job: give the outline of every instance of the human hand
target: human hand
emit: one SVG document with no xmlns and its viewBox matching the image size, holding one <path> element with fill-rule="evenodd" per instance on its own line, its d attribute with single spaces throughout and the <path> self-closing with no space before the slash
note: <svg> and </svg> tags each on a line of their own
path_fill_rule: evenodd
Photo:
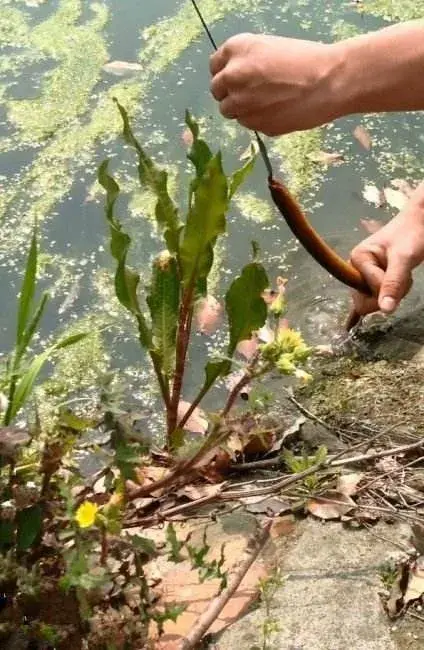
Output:
<svg viewBox="0 0 424 650">
<path fill-rule="evenodd" d="M 220 111 L 225 117 L 238 120 L 240 124 L 272 136 L 310 128 L 323 124 L 341 115 L 340 95 L 337 91 L 337 74 L 341 64 L 339 50 L 334 45 L 282 37 L 250 34 L 239 34 L 227 40 L 211 58 L 210 68 L 212 76 L 211 89 L 213 95 L 220 104 Z"/>
<path fill-rule="evenodd" d="M 373 293 L 372 298 L 358 292 L 353 293 L 354 308 L 359 314 L 363 315 L 380 310 L 387 314 L 395 311 L 403 297 L 408 293 L 412 285 L 412 270 L 424 260 L 424 206 L 419 196 L 424 194 L 424 183 L 412 197 L 406 208 L 388 223 L 354 248 L 351 254 L 351 262 L 360 271 Z"/>
</svg>

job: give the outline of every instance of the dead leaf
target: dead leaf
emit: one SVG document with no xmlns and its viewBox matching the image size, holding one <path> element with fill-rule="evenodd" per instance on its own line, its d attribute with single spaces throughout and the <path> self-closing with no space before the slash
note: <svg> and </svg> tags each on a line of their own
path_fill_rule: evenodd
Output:
<svg viewBox="0 0 424 650">
<path fill-rule="evenodd" d="M 280 451 L 283 444 L 291 437 L 300 434 L 300 430 L 302 425 L 306 423 L 306 417 L 300 416 L 295 420 L 293 424 L 283 431 L 282 435 L 276 441 L 271 448 L 268 453 L 269 454 Z"/>
<path fill-rule="evenodd" d="M 385 225 L 382 221 L 373 219 L 360 219 L 360 223 L 367 233 L 372 234 L 373 234 L 379 230 Z"/>
<path fill-rule="evenodd" d="M 205 434 L 208 428 L 208 421 L 204 412 L 198 407 L 196 407 L 186 423 L 184 425 L 183 429 L 192 433 L 196 433 Z M 177 415 L 178 417 L 178 421 L 181 421 L 191 406 L 191 403 L 186 401 L 180 400 L 178 407 Z"/>
<path fill-rule="evenodd" d="M 121 76 L 130 73 L 141 71 L 143 68 L 139 63 L 115 60 L 107 63 L 103 66 L 103 70 L 108 73 L 118 76 Z"/>
<path fill-rule="evenodd" d="M 237 347 L 237 352 L 246 358 L 247 361 L 250 361 L 256 353 L 258 349 L 258 345 L 259 343 L 257 334 L 253 334 L 251 338 L 247 340 L 240 341 Z"/>
<path fill-rule="evenodd" d="M 412 537 L 411 541 L 414 547 L 419 554 L 424 556 L 424 525 L 418 522 L 411 523 L 412 533 Z"/>
<path fill-rule="evenodd" d="M 378 208 L 382 207 L 386 204 L 386 200 L 384 192 L 378 189 L 375 185 L 367 184 L 364 188 L 362 195 L 365 200 L 373 205 Z"/>
<path fill-rule="evenodd" d="M 356 506 L 355 502 L 349 497 L 335 490 L 330 490 L 321 495 L 313 497 L 306 502 L 306 508 L 310 513 L 319 518 L 324 520 L 337 519 L 346 514 Z"/>
<path fill-rule="evenodd" d="M 320 151 L 315 153 L 311 153 L 307 155 L 307 158 L 313 162 L 326 165 L 339 164 L 344 163 L 344 155 L 339 152 L 330 152 Z"/>
<path fill-rule="evenodd" d="M 217 484 L 195 485 L 188 485 L 178 490 L 177 495 L 178 497 L 184 496 L 188 497 L 190 500 L 195 501 L 202 499 L 206 497 L 213 497 L 219 494 L 226 483 L 222 482 Z"/>
<path fill-rule="evenodd" d="M 30 441 L 28 430 L 10 426 L 0 428 L 0 455 L 10 459 L 14 458 L 20 447 L 26 444 Z"/>
<path fill-rule="evenodd" d="M 420 598 L 424 593 L 424 558 L 421 558 L 421 563 L 418 559 L 411 568 L 409 574 L 409 578 L 407 587 L 404 596 L 404 605 L 406 606 L 411 602 Z"/>
<path fill-rule="evenodd" d="M 402 611 L 404 607 L 403 600 L 403 596 L 408 579 L 409 571 L 407 563 L 403 563 L 399 568 L 395 579 L 390 590 L 390 594 L 388 599 L 385 604 L 386 609 L 388 616 L 392 619 L 397 617 Z"/>
<path fill-rule="evenodd" d="M 184 144 L 187 148 L 191 148 L 193 144 L 194 138 L 193 140 L 193 135 L 190 129 L 189 128 L 185 128 L 182 133 L 181 137 Z"/>
<path fill-rule="evenodd" d="M 247 511 L 253 514 L 265 514 L 271 517 L 278 515 L 281 513 L 286 512 L 291 508 L 290 504 L 277 497 L 265 497 L 267 498 L 261 497 L 246 497 L 238 500 L 244 504 Z"/>
<path fill-rule="evenodd" d="M 399 211 L 400 211 L 405 207 L 408 202 L 408 197 L 404 193 L 399 190 L 393 189 L 389 187 L 383 190 L 385 198 L 389 206 Z"/>
<path fill-rule="evenodd" d="M 342 494 L 349 497 L 355 495 L 359 484 L 365 475 L 362 473 L 351 473 L 347 474 L 344 474 L 339 477 L 336 490 Z"/>
<path fill-rule="evenodd" d="M 372 142 L 371 137 L 367 129 L 363 125 L 359 125 L 354 129 L 353 134 L 358 141 L 366 150 L 370 150 L 372 146 Z"/>
<path fill-rule="evenodd" d="M 218 328 L 222 312 L 222 307 L 216 298 L 211 295 L 209 295 L 197 301 L 195 313 L 195 320 L 198 331 L 204 334 L 211 335 Z"/>
</svg>

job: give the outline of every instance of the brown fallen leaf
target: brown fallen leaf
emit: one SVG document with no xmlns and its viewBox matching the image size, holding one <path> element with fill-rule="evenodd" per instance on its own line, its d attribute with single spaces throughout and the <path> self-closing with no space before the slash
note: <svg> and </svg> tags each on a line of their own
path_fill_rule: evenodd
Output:
<svg viewBox="0 0 424 650">
<path fill-rule="evenodd" d="M 247 340 L 240 341 L 236 348 L 238 353 L 245 357 L 246 361 L 250 361 L 256 353 L 258 349 L 259 340 L 257 335 L 253 334 L 251 338 Z"/>
<path fill-rule="evenodd" d="M 414 547 L 419 554 L 424 556 L 424 525 L 418 522 L 413 522 L 411 525 L 412 532 L 412 536 L 411 541 Z"/>
<path fill-rule="evenodd" d="M 401 211 L 405 207 L 408 202 L 408 197 L 402 191 L 394 189 L 388 187 L 383 190 L 386 201 L 389 206 L 399 211 Z"/>
<path fill-rule="evenodd" d="M 418 558 L 417 560 L 410 569 L 408 583 L 404 596 L 404 604 L 406 607 L 409 603 L 422 597 L 424 593 L 424 558 Z"/>
<path fill-rule="evenodd" d="M 198 407 L 196 407 L 193 412 L 184 426 L 184 430 L 188 431 L 192 433 L 196 433 L 205 434 L 208 428 L 208 421 L 204 412 Z M 181 421 L 191 406 L 191 403 L 186 401 L 180 400 L 177 413 L 178 417 L 178 421 Z"/>
<path fill-rule="evenodd" d="M 117 76 L 121 76 L 125 74 L 130 73 L 141 71 L 143 68 L 141 64 L 135 62 L 131 62 L 115 60 L 107 63 L 103 66 L 103 70 L 108 73 L 113 74 Z"/>
<path fill-rule="evenodd" d="M 219 325 L 222 313 L 222 306 L 215 297 L 209 295 L 197 301 L 195 313 L 195 320 L 198 331 L 203 334 L 210 335 L 215 331 L 216 331 Z"/>
<path fill-rule="evenodd" d="M 407 563 L 403 563 L 399 568 L 394 581 L 391 587 L 389 597 L 385 604 L 385 606 L 388 616 L 393 619 L 399 616 L 402 612 L 404 608 L 403 596 L 409 577 L 409 569 Z"/>
<path fill-rule="evenodd" d="M 359 484 L 365 475 L 361 473 L 340 474 L 337 485 L 336 490 L 342 494 L 348 497 L 355 495 Z"/>
<path fill-rule="evenodd" d="M 187 148 L 190 148 L 193 144 L 193 135 L 190 129 L 189 128 L 185 128 L 182 133 L 181 137 L 184 144 Z"/>
<path fill-rule="evenodd" d="M 212 497 L 218 495 L 224 486 L 224 482 L 216 484 L 196 485 L 188 485 L 178 490 L 177 495 L 178 497 L 185 496 L 194 501 L 208 497 Z"/>
<path fill-rule="evenodd" d="M 310 513 L 319 518 L 324 520 L 337 519 L 346 514 L 356 506 L 355 502 L 349 497 L 336 490 L 328 490 L 328 491 L 319 496 L 311 497 L 306 503 L 306 508 Z"/>
<path fill-rule="evenodd" d="M 364 188 L 362 195 L 365 200 L 373 205 L 378 208 L 383 207 L 386 203 L 386 198 L 384 192 L 376 187 L 376 186 L 371 184 L 367 184 Z"/>
<path fill-rule="evenodd" d="M 359 125 L 354 129 L 353 134 L 358 141 L 366 150 L 370 150 L 372 146 L 372 142 L 371 137 L 367 129 L 363 125 Z"/>
<path fill-rule="evenodd" d="M 19 449 L 30 441 L 30 436 L 28 430 L 10 426 L 0 428 L 0 455 L 5 457 L 11 459 L 15 456 Z"/>
<path fill-rule="evenodd" d="M 360 219 L 360 223 L 367 233 L 372 234 L 373 234 L 382 228 L 384 224 L 382 221 L 374 219 Z"/>
<path fill-rule="evenodd" d="M 315 153 L 311 153 L 307 155 L 307 158 L 313 162 L 325 165 L 340 164 L 345 161 L 343 153 L 337 152 L 330 152 L 320 151 Z"/>
</svg>

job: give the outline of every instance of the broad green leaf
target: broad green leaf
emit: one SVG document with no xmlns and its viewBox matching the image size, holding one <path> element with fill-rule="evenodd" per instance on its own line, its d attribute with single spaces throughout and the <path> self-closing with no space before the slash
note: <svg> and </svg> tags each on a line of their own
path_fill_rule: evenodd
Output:
<svg viewBox="0 0 424 650">
<path fill-rule="evenodd" d="M 15 362 L 15 368 L 17 365 L 26 351 L 27 347 L 28 347 L 37 328 L 45 309 L 49 296 L 47 293 L 44 293 L 36 310 L 33 317 L 28 326 L 22 334 L 21 339 L 16 351 Z"/>
<path fill-rule="evenodd" d="M 115 293 L 121 304 L 137 318 L 139 337 L 142 346 L 149 349 L 151 345 L 151 332 L 140 309 L 137 296 L 137 289 L 140 277 L 138 273 L 126 266 L 126 260 L 131 243 L 131 239 L 122 229 L 121 225 L 114 215 L 114 207 L 120 191 L 119 186 L 108 172 L 108 160 L 105 160 L 100 166 L 98 173 L 98 180 L 106 192 L 106 200 L 105 213 L 110 226 L 111 245 L 111 252 L 117 263 L 117 269 L 115 275 Z"/>
<path fill-rule="evenodd" d="M 226 309 L 229 321 L 230 341 L 228 355 L 233 356 L 238 343 L 242 340 L 249 339 L 254 331 L 258 330 L 265 324 L 267 316 L 267 307 L 261 295 L 269 285 L 265 270 L 261 264 L 254 262 L 244 267 L 240 276 L 233 281 L 226 295 Z"/>
<path fill-rule="evenodd" d="M 17 332 L 17 347 L 20 346 L 25 329 L 26 329 L 30 314 L 35 291 L 36 283 L 37 259 L 37 237 L 36 230 L 34 229 L 29 250 L 19 303 L 18 311 Z"/>
<path fill-rule="evenodd" d="M 189 112 L 190 111 L 186 111 L 185 121 L 193 136 L 193 143 L 187 157 L 193 164 L 196 170 L 197 180 L 192 184 L 193 192 L 197 183 L 196 181 L 203 176 L 212 157 L 212 153 L 209 147 L 204 140 L 199 139 L 199 129 L 198 125 Z"/>
<path fill-rule="evenodd" d="M 173 374 L 174 366 L 176 338 L 178 320 L 180 296 L 180 287 L 177 263 L 175 258 L 166 252 L 157 257 L 153 264 L 152 282 L 147 300 L 150 311 L 152 323 L 152 342 L 154 350 L 160 361 L 161 368 L 165 375 L 169 377 Z"/>
<path fill-rule="evenodd" d="M 254 167 L 256 160 L 256 155 L 254 146 L 252 144 L 251 149 L 251 156 L 244 165 L 233 174 L 231 178 L 229 190 L 229 198 L 231 199 L 237 191 L 246 178 L 252 171 Z"/>
<path fill-rule="evenodd" d="M 213 262 L 213 249 L 217 236 L 224 233 L 226 228 L 225 213 L 228 207 L 228 189 L 227 180 L 222 168 L 221 154 L 219 153 L 210 160 L 202 177 L 198 182 L 194 192 L 193 203 L 190 207 L 184 234 L 184 238 L 180 250 L 180 257 L 182 268 L 184 285 L 203 283 L 203 288 Z"/>
<path fill-rule="evenodd" d="M 25 551 L 33 544 L 41 532 L 42 529 L 43 517 L 42 509 L 40 505 L 35 505 L 18 511 L 16 518 L 17 524 L 17 549 L 20 551 Z"/>
<path fill-rule="evenodd" d="M 60 420 L 59 418 L 60 425 L 68 427 L 72 430 L 82 432 L 88 429 L 95 427 L 99 422 L 94 419 L 80 417 L 71 412 L 64 411 L 60 413 Z"/>
<path fill-rule="evenodd" d="M 88 335 L 88 333 L 79 333 L 65 338 L 54 344 L 42 353 L 38 355 L 34 358 L 26 371 L 22 376 L 17 384 L 12 403 L 9 406 L 8 413 L 9 417 L 8 421 L 10 422 L 24 405 L 31 393 L 38 376 L 49 357 L 56 351 L 77 343 Z"/>
<path fill-rule="evenodd" d="M 156 219 L 158 224 L 164 232 L 165 241 L 169 251 L 173 253 L 177 252 L 179 247 L 179 239 L 182 226 L 178 218 L 178 211 L 169 195 L 167 186 L 168 175 L 166 171 L 159 169 L 147 155 L 133 134 L 129 121 L 127 113 L 123 106 L 115 99 L 114 100 L 120 112 L 123 122 L 123 136 L 127 143 L 134 148 L 138 156 L 138 170 L 140 182 L 149 186 L 154 192 L 157 198 L 157 202 L 155 210 Z"/>
</svg>

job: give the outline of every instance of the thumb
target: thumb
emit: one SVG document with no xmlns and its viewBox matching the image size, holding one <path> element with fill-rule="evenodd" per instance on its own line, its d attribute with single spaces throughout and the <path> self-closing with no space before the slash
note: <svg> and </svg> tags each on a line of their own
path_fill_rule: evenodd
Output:
<svg viewBox="0 0 424 650">
<path fill-rule="evenodd" d="M 380 310 L 386 313 L 392 313 L 397 307 L 402 299 L 409 290 L 412 284 L 411 269 L 408 258 L 402 257 L 396 254 L 388 255 L 388 264 L 379 293 L 378 303 Z"/>
</svg>

